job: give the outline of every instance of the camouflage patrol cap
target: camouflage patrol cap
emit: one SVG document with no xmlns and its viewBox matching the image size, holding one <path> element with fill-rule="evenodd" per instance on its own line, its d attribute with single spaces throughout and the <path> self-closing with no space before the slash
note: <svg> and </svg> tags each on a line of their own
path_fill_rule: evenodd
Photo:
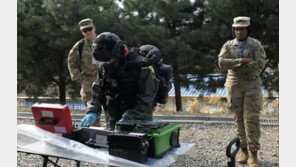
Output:
<svg viewBox="0 0 296 167">
<path fill-rule="evenodd" d="M 81 30 L 85 28 L 92 27 L 93 25 L 93 20 L 89 18 L 85 18 L 87 19 L 84 19 L 79 22 L 80 27 L 80 31 Z"/>
<path fill-rule="evenodd" d="M 233 20 L 232 28 L 233 27 L 248 27 L 250 24 L 250 18 L 248 17 L 242 16 L 238 16 L 240 17 L 235 17 Z"/>
</svg>

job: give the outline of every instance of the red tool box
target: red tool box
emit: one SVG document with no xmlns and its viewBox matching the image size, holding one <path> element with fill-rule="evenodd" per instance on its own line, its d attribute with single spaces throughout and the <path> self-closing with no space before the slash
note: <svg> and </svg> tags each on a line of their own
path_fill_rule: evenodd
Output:
<svg viewBox="0 0 296 167">
<path fill-rule="evenodd" d="M 36 126 L 47 131 L 49 131 L 55 133 L 59 133 L 68 134 L 72 132 L 73 130 L 72 120 L 71 118 L 70 111 L 67 105 L 53 104 L 41 103 L 37 103 L 33 105 L 32 104 L 31 110 L 32 110 Z"/>
</svg>

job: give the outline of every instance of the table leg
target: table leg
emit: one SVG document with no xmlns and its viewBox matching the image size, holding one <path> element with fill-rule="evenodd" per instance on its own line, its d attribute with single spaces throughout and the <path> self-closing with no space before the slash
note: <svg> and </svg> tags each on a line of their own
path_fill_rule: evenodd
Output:
<svg viewBox="0 0 296 167">
<path fill-rule="evenodd" d="M 43 155 L 42 158 L 43 156 L 43 167 L 47 167 L 48 158 L 50 157 L 46 156 Z"/>
<path fill-rule="evenodd" d="M 80 167 L 80 161 L 75 160 L 76 164 L 76 167 Z"/>
</svg>

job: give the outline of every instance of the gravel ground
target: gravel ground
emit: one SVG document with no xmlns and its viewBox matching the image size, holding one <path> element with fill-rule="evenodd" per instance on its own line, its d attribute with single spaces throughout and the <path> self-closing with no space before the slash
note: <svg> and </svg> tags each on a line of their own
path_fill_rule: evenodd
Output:
<svg viewBox="0 0 296 167">
<path fill-rule="evenodd" d="M 227 166 L 228 159 L 225 153 L 226 145 L 235 135 L 236 126 L 233 124 L 221 124 L 201 123 L 196 124 L 180 124 L 181 128 L 180 135 L 180 142 L 193 143 L 195 144 L 195 153 L 190 156 L 188 155 L 179 155 L 175 163 L 170 166 L 173 167 L 218 167 Z M 279 166 L 279 126 L 261 126 L 261 148 L 259 152 L 260 167 L 274 167 Z M 17 153 L 17 163 L 18 167 L 42 167 L 42 157 L 35 155 L 29 155 L 22 153 Z M 76 162 L 69 160 L 60 159 L 58 164 L 63 167 L 69 167 L 76 166 Z M 95 164 L 82 162 L 81 165 L 83 167 L 104 167 L 107 165 L 97 165 Z M 33 120 L 25 119 L 18 119 L 18 124 L 34 124 Z M 236 166 L 241 167 L 247 167 L 248 165 L 237 164 Z M 55 161 L 55 158 L 51 158 L 51 160 Z M 53 166 L 52 164 L 47 166 Z"/>
</svg>

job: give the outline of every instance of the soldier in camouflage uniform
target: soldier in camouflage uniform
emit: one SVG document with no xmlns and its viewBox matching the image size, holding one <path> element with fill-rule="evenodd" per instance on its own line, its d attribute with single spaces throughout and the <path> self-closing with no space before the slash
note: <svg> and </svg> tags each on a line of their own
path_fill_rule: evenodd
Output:
<svg viewBox="0 0 296 167">
<path fill-rule="evenodd" d="M 93 20 L 88 18 L 87 18 L 80 21 L 79 24 L 81 32 L 84 37 L 85 38 L 81 40 L 76 43 L 72 48 L 69 53 L 68 58 L 68 67 L 70 74 L 72 80 L 77 82 L 81 84 L 81 88 L 80 93 L 82 100 L 86 108 L 87 101 L 91 101 L 92 93 L 92 85 L 96 78 L 97 72 L 97 67 L 96 62 L 92 55 L 92 43 L 96 38 L 96 34 L 95 32 L 96 28 L 93 24 Z M 100 123 L 99 118 L 97 122 L 96 121 L 96 126 L 100 126 Z M 106 118 L 107 123 L 108 121 L 108 113 L 105 112 Z M 79 53 L 79 45 L 81 45 L 81 53 Z"/>
<path fill-rule="evenodd" d="M 111 129 L 114 129 L 116 122 L 124 120 L 152 120 L 152 114 L 155 103 L 155 97 L 158 89 L 159 81 L 153 72 L 153 67 L 151 66 L 146 67 L 134 66 L 134 63 L 138 64 L 139 61 L 145 61 L 145 57 L 139 55 L 139 49 L 131 49 L 130 52 L 117 35 L 109 32 L 101 33 L 93 43 L 94 57 L 97 61 L 102 62 L 99 66 L 98 71 L 98 76 L 93 85 L 93 96 L 92 101 L 88 102 L 86 110 L 87 114 L 81 121 L 80 125 L 83 126 L 92 125 L 94 121 L 101 114 L 101 107 L 109 111 Z M 129 62 L 135 62 L 133 63 L 127 63 Z"/>
<path fill-rule="evenodd" d="M 262 95 L 261 91 L 262 83 L 260 76 L 261 71 L 263 70 L 266 62 L 266 54 L 259 40 L 249 37 L 249 33 L 250 17 L 236 17 L 232 26 L 232 29 L 235 39 L 227 41 L 223 46 L 218 57 L 219 67 L 228 71 L 225 85 L 227 92 L 227 97 L 230 111 L 234 113 L 237 126 L 237 133 L 240 139 L 241 149 L 238 159 L 238 163 L 246 163 L 249 159 L 249 167 L 258 167 L 258 162 L 257 153 L 260 148 L 259 137 L 260 139 L 260 126 L 259 121 L 260 111 L 262 107 Z"/>
</svg>

